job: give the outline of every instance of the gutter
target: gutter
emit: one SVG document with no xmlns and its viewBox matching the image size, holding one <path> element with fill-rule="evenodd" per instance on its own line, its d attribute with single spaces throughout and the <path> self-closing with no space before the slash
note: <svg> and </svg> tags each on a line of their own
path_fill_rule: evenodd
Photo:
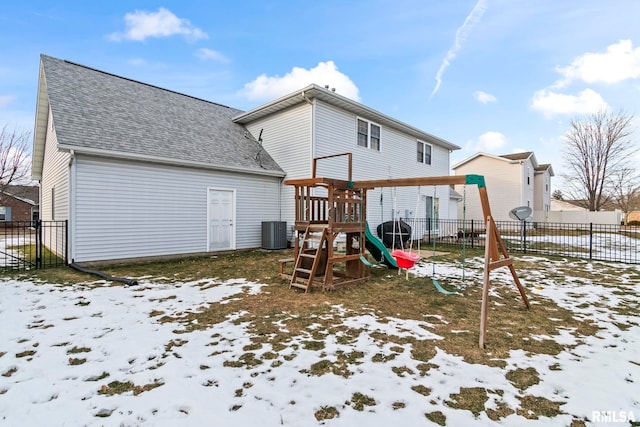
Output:
<svg viewBox="0 0 640 427">
<path fill-rule="evenodd" d="M 247 173 L 257 175 L 279 177 L 283 177 L 287 174 L 283 171 L 278 171 L 249 168 L 245 168 L 237 166 L 214 165 L 209 163 L 190 161 L 153 156 L 131 153 L 124 153 L 98 149 L 59 144 L 58 148 L 63 150 L 74 151 L 77 153 L 93 155 L 103 157 L 128 160 L 137 160 L 146 162 L 176 166 L 183 166 L 194 167 L 204 169 L 243 173 Z"/>
</svg>

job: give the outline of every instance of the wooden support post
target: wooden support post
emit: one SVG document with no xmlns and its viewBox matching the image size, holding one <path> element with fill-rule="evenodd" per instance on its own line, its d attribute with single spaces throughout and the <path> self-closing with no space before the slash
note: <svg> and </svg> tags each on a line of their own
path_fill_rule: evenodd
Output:
<svg viewBox="0 0 640 427">
<path fill-rule="evenodd" d="M 490 249 L 494 243 L 493 240 L 495 239 L 493 231 L 494 224 L 490 216 L 487 217 L 486 226 L 485 255 L 484 271 L 482 295 L 481 315 L 480 324 L 479 347 L 483 349 L 485 348 L 488 313 L 488 297 L 489 293 L 491 264 L 490 253 Z"/>
</svg>

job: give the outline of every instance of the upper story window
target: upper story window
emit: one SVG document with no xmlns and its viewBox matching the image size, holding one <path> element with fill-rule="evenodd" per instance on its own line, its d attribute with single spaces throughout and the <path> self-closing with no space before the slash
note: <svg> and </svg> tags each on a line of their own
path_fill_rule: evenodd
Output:
<svg viewBox="0 0 640 427">
<path fill-rule="evenodd" d="M 428 144 L 417 140 L 417 161 L 424 164 L 431 165 L 432 159 L 432 147 Z"/>
<path fill-rule="evenodd" d="M 377 151 L 380 151 L 381 143 L 381 128 L 379 125 L 357 118 L 357 145 L 360 146 L 370 148 Z"/>
</svg>

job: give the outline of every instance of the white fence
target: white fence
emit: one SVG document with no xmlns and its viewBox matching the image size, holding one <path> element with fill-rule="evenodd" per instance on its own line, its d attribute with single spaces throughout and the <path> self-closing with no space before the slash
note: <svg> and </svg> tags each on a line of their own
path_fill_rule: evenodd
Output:
<svg viewBox="0 0 640 427">
<path fill-rule="evenodd" d="M 533 211 L 533 221 L 538 222 L 569 223 L 592 223 L 597 224 L 620 225 L 623 218 L 622 212 L 619 209 L 614 211 L 602 211 L 598 212 L 586 211 Z"/>
</svg>

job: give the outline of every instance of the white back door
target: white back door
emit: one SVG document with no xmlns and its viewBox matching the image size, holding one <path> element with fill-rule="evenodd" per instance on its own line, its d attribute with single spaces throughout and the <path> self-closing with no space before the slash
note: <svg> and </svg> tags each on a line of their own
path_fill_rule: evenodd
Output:
<svg viewBox="0 0 640 427">
<path fill-rule="evenodd" d="M 210 188 L 208 196 L 208 251 L 214 251 L 234 249 L 235 243 L 235 203 L 234 190 L 214 189 Z"/>
</svg>

